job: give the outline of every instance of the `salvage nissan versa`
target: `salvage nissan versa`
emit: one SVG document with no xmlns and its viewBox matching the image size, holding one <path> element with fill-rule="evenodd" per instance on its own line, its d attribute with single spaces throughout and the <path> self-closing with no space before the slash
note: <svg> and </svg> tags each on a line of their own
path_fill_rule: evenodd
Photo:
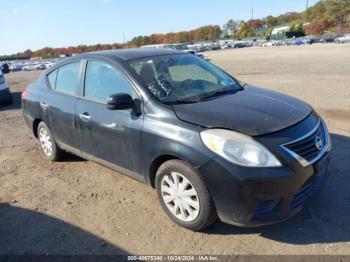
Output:
<svg viewBox="0 0 350 262">
<path fill-rule="evenodd" d="M 54 161 L 59 160 L 65 151 L 102 164 L 143 182 L 155 188 L 162 208 L 175 223 L 192 230 L 202 230 L 214 222 L 217 217 L 224 222 L 240 226 L 259 226 L 283 221 L 298 213 L 327 180 L 331 142 L 325 123 L 311 107 L 300 100 L 278 93 L 244 84 L 217 67 L 196 56 L 178 51 L 162 49 L 125 49 L 84 54 L 67 59 L 51 68 L 40 76 L 36 83 L 30 85 L 22 95 L 24 115 L 27 124 L 39 141 L 45 158 Z"/>
</svg>

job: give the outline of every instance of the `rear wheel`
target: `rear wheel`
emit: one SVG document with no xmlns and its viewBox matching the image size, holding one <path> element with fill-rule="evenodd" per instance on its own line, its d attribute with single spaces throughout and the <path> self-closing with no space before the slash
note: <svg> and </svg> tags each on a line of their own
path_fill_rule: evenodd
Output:
<svg viewBox="0 0 350 262">
<path fill-rule="evenodd" d="M 64 153 L 61 149 L 59 149 L 54 139 L 52 134 L 47 126 L 44 122 L 40 122 L 37 129 L 38 138 L 42 149 L 43 154 L 45 158 L 45 159 L 53 161 L 58 161 L 62 158 Z"/>
<path fill-rule="evenodd" d="M 11 93 L 9 99 L 8 104 L 11 105 L 13 104 L 13 97 Z"/>
<path fill-rule="evenodd" d="M 156 178 L 156 187 L 158 198 L 162 207 L 168 216 L 177 224 L 185 228 L 196 231 L 203 230 L 214 222 L 217 217 L 213 201 L 203 181 L 193 168 L 188 164 L 180 160 L 171 160 L 163 164 L 158 170 Z"/>
</svg>

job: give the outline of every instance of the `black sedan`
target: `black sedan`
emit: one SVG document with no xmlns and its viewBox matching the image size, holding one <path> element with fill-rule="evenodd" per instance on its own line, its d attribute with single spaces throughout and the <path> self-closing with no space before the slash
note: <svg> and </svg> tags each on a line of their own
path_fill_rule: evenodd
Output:
<svg viewBox="0 0 350 262">
<path fill-rule="evenodd" d="M 336 39 L 343 36 L 343 34 L 333 34 L 331 35 L 327 35 L 322 37 L 320 40 L 321 43 L 334 43 Z"/>
<path fill-rule="evenodd" d="M 60 160 L 65 151 L 102 164 L 143 182 L 155 188 L 161 205 L 169 217 L 179 225 L 192 230 L 202 230 L 214 222 L 217 217 L 225 222 L 240 226 L 259 226 L 283 221 L 298 213 L 327 180 L 331 142 L 325 123 L 311 107 L 298 99 L 267 90 L 243 84 L 219 68 L 198 57 L 179 51 L 163 49 L 128 49 L 116 51 L 108 51 L 79 55 L 61 62 L 48 70 L 22 94 L 24 115 L 27 124 L 39 141 L 45 158 L 54 161 Z"/>
</svg>

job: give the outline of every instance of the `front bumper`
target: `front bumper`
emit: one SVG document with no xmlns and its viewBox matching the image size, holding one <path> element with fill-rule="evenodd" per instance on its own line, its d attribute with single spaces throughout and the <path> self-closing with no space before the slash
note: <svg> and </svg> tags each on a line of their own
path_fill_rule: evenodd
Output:
<svg viewBox="0 0 350 262">
<path fill-rule="evenodd" d="M 318 160 L 307 166 L 301 164 L 292 157 L 287 154 L 284 157 L 283 166 L 274 168 L 256 168 L 242 167 L 228 163 L 219 157 L 215 157 L 204 165 L 198 168 L 198 172 L 202 175 L 206 183 L 214 201 L 218 215 L 221 221 L 239 226 L 259 226 L 276 223 L 289 219 L 299 212 L 325 183 L 329 175 L 329 166 L 331 146 L 329 142 L 327 149 Z M 310 119 L 300 125 L 285 131 L 294 134 L 296 130 L 302 131 L 306 125 L 310 125 Z M 274 134 L 276 141 L 276 137 L 286 137 L 286 133 L 281 134 Z M 268 139 L 272 139 L 271 135 Z"/>
<path fill-rule="evenodd" d="M 1 86 L 0 84 L 0 105 L 3 105 L 12 104 L 13 99 L 9 88 L 6 84 L 2 84 Z"/>
</svg>

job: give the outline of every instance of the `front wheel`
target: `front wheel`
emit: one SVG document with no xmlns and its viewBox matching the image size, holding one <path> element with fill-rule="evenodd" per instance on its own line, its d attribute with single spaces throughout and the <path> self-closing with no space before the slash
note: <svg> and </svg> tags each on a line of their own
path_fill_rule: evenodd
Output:
<svg viewBox="0 0 350 262">
<path fill-rule="evenodd" d="M 58 147 L 54 139 L 52 134 L 47 126 L 44 122 L 41 122 L 38 126 L 37 132 L 39 141 L 44 155 L 45 159 L 53 161 L 58 161 L 62 158 L 63 154 L 63 151 L 59 148 Z"/>
<path fill-rule="evenodd" d="M 185 228 L 196 231 L 202 230 L 208 227 L 216 220 L 217 216 L 214 204 L 206 186 L 201 178 L 193 168 L 188 164 L 180 160 L 172 160 L 164 163 L 158 170 L 156 178 L 156 187 L 158 198 L 163 209 L 172 220 L 179 225 Z"/>
</svg>

